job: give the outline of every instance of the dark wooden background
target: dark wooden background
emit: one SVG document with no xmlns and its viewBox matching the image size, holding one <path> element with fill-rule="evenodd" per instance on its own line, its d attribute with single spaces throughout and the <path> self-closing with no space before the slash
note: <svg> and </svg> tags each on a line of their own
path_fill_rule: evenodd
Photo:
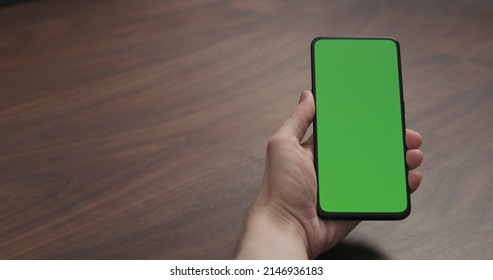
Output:
<svg viewBox="0 0 493 280">
<path fill-rule="evenodd" d="M 263 171 L 265 143 L 294 107 L 301 90 L 310 88 L 309 42 L 316 36 L 393 36 L 401 42 L 406 109 L 408 127 L 418 130 L 424 137 L 425 162 L 421 169 L 425 176 L 420 190 L 412 196 L 413 210 L 409 219 L 398 222 L 364 222 L 340 245 L 323 257 L 330 258 L 425 259 L 492 259 L 493 255 L 493 1 L 236 1 L 218 0 L 196 1 L 109 1 L 30 1 L 0 9 L 0 259 L 220 259 L 233 257 L 246 212 L 256 195 Z"/>
</svg>

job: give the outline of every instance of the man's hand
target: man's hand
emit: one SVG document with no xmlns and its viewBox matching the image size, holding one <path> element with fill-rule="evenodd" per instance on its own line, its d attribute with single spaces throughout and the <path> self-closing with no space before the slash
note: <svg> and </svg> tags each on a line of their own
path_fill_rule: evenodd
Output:
<svg viewBox="0 0 493 280">
<path fill-rule="evenodd" d="M 303 91 L 298 105 L 288 118 L 280 129 L 268 142 L 265 171 L 260 192 L 249 214 L 243 239 L 237 257 L 239 259 L 301 259 L 314 258 L 338 243 L 356 227 L 359 221 L 345 221 L 323 220 L 317 216 L 317 179 L 314 167 L 314 156 L 313 135 L 305 142 L 301 143 L 307 129 L 313 120 L 315 111 L 314 97 L 310 91 Z M 406 160 L 410 170 L 417 168 L 423 160 L 423 153 L 418 149 L 423 141 L 419 133 L 411 130 L 406 130 L 406 143 L 407 147 Z M 423 175 L 416 171 L 410 171 L 408 175 L 409 185 L 413 193 L 419 186 Z"/>
</svg>

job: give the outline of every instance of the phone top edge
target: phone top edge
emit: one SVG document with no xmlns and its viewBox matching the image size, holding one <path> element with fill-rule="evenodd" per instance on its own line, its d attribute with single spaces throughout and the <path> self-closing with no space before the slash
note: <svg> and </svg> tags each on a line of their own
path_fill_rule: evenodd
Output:
<svg viewBox="0 0 493 280">
<path fill-rule="evenodd" d="M 321 40 L 388 40 L 393 42 L 398 46 L 400 45 L 398 40 L 393 37 L 381 36 L 383 37 L 331 37 L 317 36 L 319 37 L 315 37 L 311 42 L 311 46 L 313 47 L 316 43 L 317 42 Z"/>
</svg>

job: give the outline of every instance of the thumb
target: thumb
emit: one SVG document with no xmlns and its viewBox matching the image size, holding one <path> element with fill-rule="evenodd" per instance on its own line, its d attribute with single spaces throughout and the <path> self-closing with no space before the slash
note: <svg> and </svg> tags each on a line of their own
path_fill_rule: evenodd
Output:
<svg viewBox="0 0 493 280">
<path fill-rule="evenodd" d="M 282 126 L 278 132 L 279 135 L 286 136 L 295 136 L 298 140 L 298 142 L 301 142 L 309 126 L 313 120 L 315 112 L 315 106 L 313 94 L 309 90 L 305 90 L 301 93 L 299 102 L 296 108 L 291 113 Z"/>
</svg>

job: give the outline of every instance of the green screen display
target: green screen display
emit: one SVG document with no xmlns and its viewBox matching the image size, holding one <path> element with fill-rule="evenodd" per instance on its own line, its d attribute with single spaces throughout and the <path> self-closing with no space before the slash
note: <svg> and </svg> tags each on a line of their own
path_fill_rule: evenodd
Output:
<svg viewBox="0 0 493 280">
<path fill-rule="evenodd" d="M 407 172 L 405 159 L 403 106 L 401 88 L 399 47 L 395 40 L 385 38 L 353 39 L 319 38 L 312 41 L 313 87 L 316 103 L 316 112 L 315 129 L 316 139 L 319 210 L 328 217 L 383 218 L 388 217 L 403 218 L 409 210 L 409 196 L 407 184 Z"/>
</svg>

